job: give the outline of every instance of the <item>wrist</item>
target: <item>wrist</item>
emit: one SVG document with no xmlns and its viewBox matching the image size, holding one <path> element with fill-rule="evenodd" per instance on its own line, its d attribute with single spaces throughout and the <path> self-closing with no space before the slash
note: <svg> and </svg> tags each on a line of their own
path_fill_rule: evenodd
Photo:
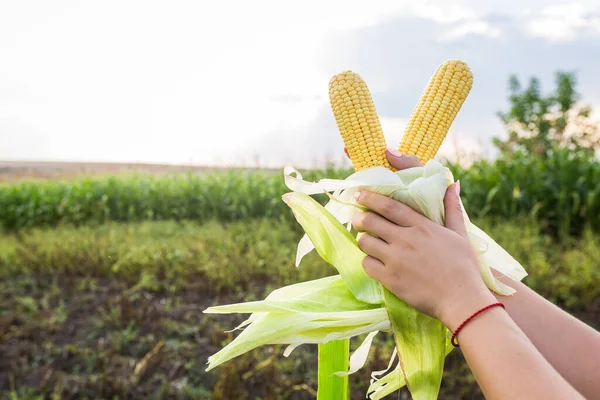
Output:
<svg viewBox="0 0 600 400">
<path fill-rule="evenodd" d="M 486 288 L 463 292 L 454 298 L 447 301 L 440 313 L 439 320 L 452 332 L 454 332 L 462 322 L 475 312 L 489 305 L 498 301 L 494 295 Z"/>
</svg>

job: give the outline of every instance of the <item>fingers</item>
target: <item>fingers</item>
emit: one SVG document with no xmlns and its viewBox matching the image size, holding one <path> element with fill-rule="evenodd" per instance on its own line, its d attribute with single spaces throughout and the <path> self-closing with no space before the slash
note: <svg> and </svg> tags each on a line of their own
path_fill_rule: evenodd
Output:
<svg viewBox="0 0 600 400">
<path fill-rule="evenodd" d="M 359 232 L 367 232 L 373 234 L 382 239 L 388 241 L 393 237 L 395 227 L 393 223 L 374 213 L 370 212 L 362 212 L 355 215 L 352 220 L 352 226 Z"/>
<path fill-rule="evenodd" d="M 362 264 L 365 271 L 370 277 L 376 280 L 381 282 L 385 278 L 386 272 L 386 268 L 384 264 L 379 260 L 371 256 L 366 256 L 363 260 Z"/>
<path fill-rule="evenodd" d="M 408 169 L 406 168 L 418 167 L 423 166 L 419 160 L 416 156 L 412 155 L 406 155 L 392 149 L 386 149 L 386 155 L 388 160 L 393 167 L 399 170 Z"/>
<path fill-rule="evenodd" d="M 355 192 L 355 198 L 357 202 L 387 219 L 395 224 L 405 227 L 409 227 L 424 223 L 428 219 L 406 205 L 398 201 L 392 199 L 388 197 L 371 192 L 366 191 L 364 192 Z M 368 231 L 378 235 L 376 232 Z"/>
<path fill-rule="evenodd" d="M 387 258 L 388 249 L 389 245 L 381 239 L 373 236 L 367 233 L 365 233 L 359 236 L 358 243 L 360 248 L 367 254 L 378 259 L 379 260 L 383 260 Z"/>
<path fill-rule="evenodd" d="M 468 239 L 468 235 L 467 233 L 459 195 L 460 191 L 460 184 L 458 180 L 457 182 L 448 187 L 444 198 L 445 214 L 445 226 L 454 231 L 464 238 Z"/>
</svg>

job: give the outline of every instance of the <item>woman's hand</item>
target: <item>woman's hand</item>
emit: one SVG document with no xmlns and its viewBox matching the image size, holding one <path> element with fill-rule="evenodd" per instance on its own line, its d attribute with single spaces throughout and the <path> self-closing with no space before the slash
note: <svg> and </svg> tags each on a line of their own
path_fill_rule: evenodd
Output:
<svg viewBox="0 0 600 400">
<path fill-rule="evenodd" d="M 361 235 L 358 242 L 362 250 L 369 255 L 362 261 L 366 272 L 381 283 L 398 297 L 417 309 L 442 321 L 451 331 L 475 310 L 497 301 L 484 284 L 479 271 L 479 262 L 468 238 L 459 201 L 459 182 L 449 186 L 444 200 L 446 211 L 446 226 L 440 226 L 402 203 L 385 196 L 365 191 L 355 194 L 358 203 L 373 211 L 357 214 L 352 222 L 356 230 L 360 232 L 371 233 Z"/>
<path fill-rule="evenodd" d="M 446 226 L 441 227 L 396 201 L 386 202 L 381 196 L 364 192 L 359 197 L 360 201 L 375 212 L 357 216 L 356 221 L 362 230 L 371 231 L 382 239 L 363 235 L 359 242 L 367 254 L 364 264 L 366 271 L 395 294 L 416 308 L 438 318 L 452 331 L 473 312 L 488 304 L 499 301 L 506 305 L 506 312 L 498 308 L 492 309 L 477 317 L 462 330 L 458 339 L 465 357 L 487 399 L 521 398 L 578 399 L 582 398 L 573 387 L 590 399 L 600 399 L 600 382 L 597 378 L 597 372 L 600 367 L 600 333 L 550 303 L 522 283 L 510 280 L 495 272 L 496 277 L 518 291 L 512 296 L 491 295 L 479 277 L 477 261 L 464 233 L 464 221 L 458 206 L 458 198 L 451 186 L 445 196 Z M 387 157 L 391 165 L 400 170 L 423 165 L 416 158 L 388 150 Z M 385 220 L 375 214 L 392 215 Z M 408 220 L 408 226 L 394 222 Z"/>
</svg>

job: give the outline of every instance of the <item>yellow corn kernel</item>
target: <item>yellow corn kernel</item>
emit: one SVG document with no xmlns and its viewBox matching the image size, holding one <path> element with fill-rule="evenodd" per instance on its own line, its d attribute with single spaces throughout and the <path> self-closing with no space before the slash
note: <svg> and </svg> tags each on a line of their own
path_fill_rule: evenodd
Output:
<svg viewBox="0 0 600 400">
<path fill-rule="evenodd" d="M 458 60 L 449 60 L 438 67 L 422 94 L 411 116 L 402 139 L 398 148 L 398 152 L 417 156 L 422 163 L 426 163 L 435 156 L 459 110 L 470 92 L 473 82 L 473 76 L 471 70 L 465 62 Z"/>
<path fill-rule="evenodd" d="M 356 171 L 377 166 L 382 166 L 393 170 L 386 157 L 386 142 L 370 92 L 364 80 L 357 74 L 351 71 L 344 71 L 331 78 L 329 85 L 329 94 L 331 107 L 347 151 L 348 155 L 351 160 Z"/>
</svg>

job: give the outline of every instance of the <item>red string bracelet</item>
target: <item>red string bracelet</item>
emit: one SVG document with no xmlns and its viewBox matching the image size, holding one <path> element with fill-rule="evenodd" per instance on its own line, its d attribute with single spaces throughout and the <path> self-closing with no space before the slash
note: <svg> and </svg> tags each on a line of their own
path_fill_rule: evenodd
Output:
<svg viewBox="0 0 600 400">
<path fill-rule="evenodd" d="M 469 317 L 461 324 L 459 326 L 455 331 L 452 336 L 451 340 L 451 344 L 455 347 L 459 347 L 459 345 L 456 341 L 456 338 L 458 334 L 463 328 L 469 322 L 478 315 L 489 309 L 494 307 L 499 306 L 505 309 L 505 307 L 503 303 L 499 302 L 497 302 L 484 307 L 473 314 Z"/>
</svg>

